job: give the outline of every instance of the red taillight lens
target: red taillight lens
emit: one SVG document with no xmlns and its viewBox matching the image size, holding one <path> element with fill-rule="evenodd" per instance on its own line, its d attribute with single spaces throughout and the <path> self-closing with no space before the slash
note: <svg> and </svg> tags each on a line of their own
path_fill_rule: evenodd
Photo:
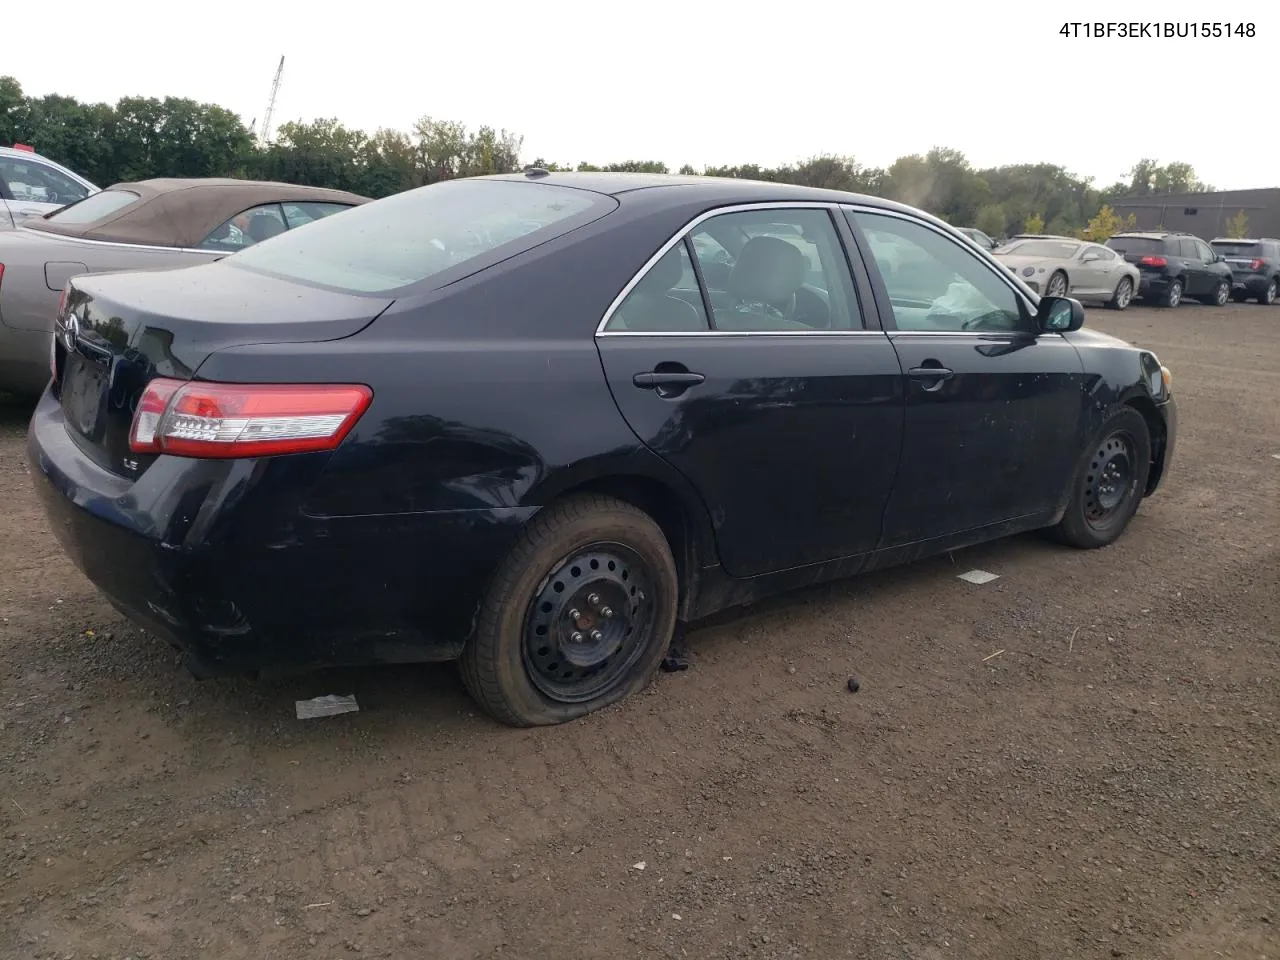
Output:
<svg viewBox="0 0 1280 960">
<path fill-rule="evenodd" d="M 20 143 L 13 143 L 13 149 L 29 152 L 35 152 L 33 147 L 29 145 Z"/>
<path fill-rule="evenodd" d="M 1163 256 L 1143 256 L 1139 261 L 1139 265 L 1162 268 L 1167 266 L 1167 259 Z"/>
<path fill-rule="evenodd" d="M 3 282 L 4 272 L 5 268 L 3 263 L 0 263 L 0 284 L 4 283 Z"/>
<path fill-rule="evenodd" d="M 206 458 L 262 457 L 336 449 L 372 401 L 372 391 L 364 385 L 300 384 L 226 384 L 156 378 L 149 383 L 138 404 L 130 436 L 130 448 L 135 452 Z"/>
<path fill-rule="evenodd" d="M 1256 258 L 1251 260 L 1250 265 L 1250 270 L 1256 271 L 1262 268 L 1264 261 Z"/>
</svg>

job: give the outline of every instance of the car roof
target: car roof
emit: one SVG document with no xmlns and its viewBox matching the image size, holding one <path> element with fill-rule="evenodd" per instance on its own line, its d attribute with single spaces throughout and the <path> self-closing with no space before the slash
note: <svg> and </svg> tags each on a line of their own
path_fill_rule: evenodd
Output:
<svg viewBox="0 0 1280 960">
<path fill-rule="evenodd" d="M 1157 240 L 1175 236 L 1180 236 L 1195 237 L 1192 234 L 1180 231 L 1132 231 L 1114 234 L 1110 239 L 1125 238 L 1151 239 Z"/>
<path fill-rule="evenodd" d="M 119 191 L 136 193 L 139 200 L 87 223 L 61 223 L 56 219 L 34 218 L 24 223 L 27 229 L 59 235 L 106 241 L 173 247 L 190 247 L 199 244 L 215 229 L 237 214 L 251 207 L 272 202 L 326 202 L 357 205 L 369 202 L 368 198 L 345 191 L 264 181 L 252 181 L 229 178 L 163 178 L 114 184 L 104 192 Z"/>
<path fill-rule="evenodd" d="M 612 172 L 527 172 L 493 175 L 482 179 L 534 182 L 586 190 L 624 200 L 630 205 L 661 194 L 668 198 L 675 192 L 692 203 L 705 202 L 709 205 L 720 204 L 780 202 L 852 203 L 921 216 L 922 210 L 890 200 L 857 193 L 786 183 L 717 176 Z M 926 213 L 925 216 L 938 223 L 944 222 Z"/>
<path fill-rule="evenodd" d="M 1276 243 L 1280 241 L 1275 238 L 1263 237 L 1249 238 L 1216 237 L 1209 242 L 1214 243 L 1222 242 L 1227 243 L 1254 244 L 1265 242 Z"/>
<path fill-rule="evenodd" d="M 1080 240 L 1080 238 L 1072 237 L 1065 235 L 1037 234 L 1019 234 L 1010 239 L 1016 240 L 1031 239 L 1042 239 L 1068 241 L 1075 243 L 1088 243 L 1093 241 Z"/>
</svg>

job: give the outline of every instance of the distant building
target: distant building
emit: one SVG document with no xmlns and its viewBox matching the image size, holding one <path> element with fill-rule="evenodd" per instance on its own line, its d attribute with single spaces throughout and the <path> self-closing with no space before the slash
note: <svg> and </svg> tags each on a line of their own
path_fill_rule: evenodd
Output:
<svg viewBox="0 0 1280 960">
<path fill-rule="evenodd" d="M 1131 212 L 1136 217 L 1138 230 L 1166 230 L 1189 233 L 1206 240 L 1227 234 L 1229 221 L 1242 210 L 1248 219 L 1247 232 L 1250 237 L 1264 237 L 1280 238 L 1280 188 L 1257 189 L 1174 195 L 1153 195 L 1120 199 L 1111 205 L 1119 217 L 1126 218 Z"/>
</svg>

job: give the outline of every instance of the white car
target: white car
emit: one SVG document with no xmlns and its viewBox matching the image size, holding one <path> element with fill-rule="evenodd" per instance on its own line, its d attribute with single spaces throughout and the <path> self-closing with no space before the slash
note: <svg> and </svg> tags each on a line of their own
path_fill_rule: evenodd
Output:
<svg viewBox="0 0 1280 960">
<path fill-rule="evenodd" d="M 25 147 L 0 147 L 0 230 L 11 229 L 27 219 L 40 216 L 99 191 L 97 186 L 57 163 Z"/>
</svg>

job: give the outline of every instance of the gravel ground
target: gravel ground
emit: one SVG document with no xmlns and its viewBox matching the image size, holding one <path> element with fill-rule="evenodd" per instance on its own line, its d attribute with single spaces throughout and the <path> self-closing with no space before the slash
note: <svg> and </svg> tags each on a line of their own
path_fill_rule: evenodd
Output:
<svg viewBox="0 0 1280 960">
<path fill-rule="evenodd" d="M 1280 372 L 1280 308 L 1185 306 L 1176 310 L 1090 311 L 1090 324 L 1156 349 L 1173 373 L 1183 421 L 1173 473 L 1116 547 L 1081 553 L 1023 537 L 771 601 L 691 633 L 692 666 L 619 707 L 563 728 L 513 732 L 480 718 L 449 667 L 340 671 L 278 683 L 193 682 L 165 645 L 130 628 L 58 552 L 32 494 L 21 451 L 27 409 L 0 408 L 0 483 L 8 493 L 0 546 L 0 956 L 26 958 L 570 957 L 739 958 L 1280 958 Z M 293 718 L 293 700 L 326 693 L 356 693 L 361 713 L 306 723 Z M 976 566 L 1002 575 L 983 587 L 956 578 Z"/>
</svg>

